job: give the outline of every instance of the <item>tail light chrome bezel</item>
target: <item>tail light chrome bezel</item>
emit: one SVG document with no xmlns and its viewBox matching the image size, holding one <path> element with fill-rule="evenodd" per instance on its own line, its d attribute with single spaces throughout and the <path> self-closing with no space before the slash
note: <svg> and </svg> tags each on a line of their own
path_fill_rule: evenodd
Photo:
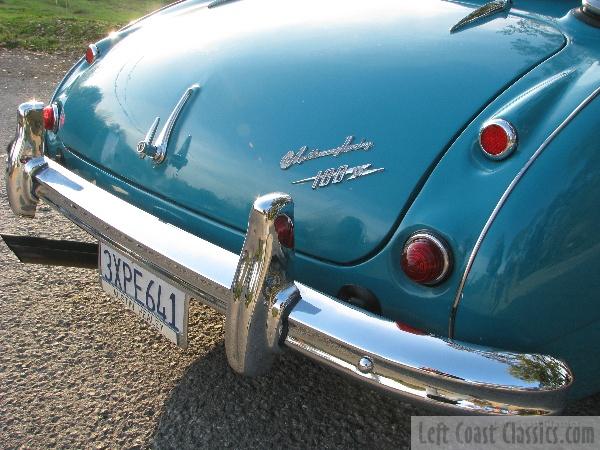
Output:
<svg viewBox="0 0 600 450">
<path fill-rule="evenodd" d="M 452 270 L 452 253 L 449 246 L 444 239 L 440 237 L 436 234 L 428 230 L 421 230 L 411 235 L 404 244 L 402 255 L 403 259 L 406 252 L 412 244 L 418 241 L 426 241 L 434 245 L 440 253 L 442 257 L 442 268 L 439 274 L 433 280 L 423 281 L 418 281 L 414 280 L 405 272 L 403 266 L 403 272 L 412 282 L 427 286 L 433 286 L 438 285 L 447 279 Z"/>
<path fill-rule="evenodd" d="M 486 121 L 481 127 L 478 140 L 482 153 L 488 158 L 494 160 L 501 160 L 505 159 L 513 153 L 517 146 L 518 142 L 518 135 L 514 126 L 507 120 L 500 118 L 494 118 Z M 504 148 L 501 152 L 494 154 L 487 151 L 482 140 L 485 131 L 491 127 L 500 127 L 506 136 L 506 144 Z"/>
</svg>

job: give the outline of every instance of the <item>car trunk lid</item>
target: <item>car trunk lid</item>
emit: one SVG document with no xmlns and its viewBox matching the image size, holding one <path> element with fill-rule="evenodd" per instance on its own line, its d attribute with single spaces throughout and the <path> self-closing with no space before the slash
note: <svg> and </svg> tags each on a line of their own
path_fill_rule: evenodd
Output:
<svg viewBox="0 0 600 450">
<path fill-rule="evenodd" d="M 64 108 L 64 123 L 58 135 L 64 144 L 96 164 L 142 188 L 235 229 L 245 230 L 251 204 L 257 196 L 276 191 L 292 194 L 296 204 L 296 241 L 298 250 L 326 261 L 348 264 L 365 258 L 382 246 L 424 179 L 455 137 L 484 106 L 515 79 L 563 46 L 564 38 L 556 29 L 527 18 L 503 14 L 451 35 L 450 28 L 474 9 L 450 2 L 427 0 L 417 2 L 311 1 L 258 1 L 239 1 L 214 8 L 191 2 L 147 19 L 65 87 L 58 97 Z M 196 83 L 199 87 L 178 115 L 163 164 L 154 165 L 149 158 L 141 161 L 136 150 L 157 116 L 164 123 L 185 91 Z"/>
</svg>

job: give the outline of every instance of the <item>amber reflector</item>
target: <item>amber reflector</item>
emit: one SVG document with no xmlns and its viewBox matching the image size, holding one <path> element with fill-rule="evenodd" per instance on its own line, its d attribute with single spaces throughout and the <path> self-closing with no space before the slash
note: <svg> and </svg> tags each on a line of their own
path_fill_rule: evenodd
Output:
<svg viewBox="0 0 600 450">
<path fill-rule="evenodd" d="M 51 131 L 55 129 L 57 117 L 56 119 L 55 114 L 55 110 L 52 105 L 48 105 L 43 108 L 42 117 L 43 115 L 43 125 L 46 130 L 51 130 Z"/>
<path fill-rule="evenodd" d="M 420 234 L 412 237 L 408 240 L 404 248 L 401 264 L 403 270 L 409 279 L 420 284 L 431 285 L 439 283 L 445 278 L 449 271 L 450 263 L 449 253 L 442 242 L 438 239 L 430 235 L 424 234 Z"/>
<path fill-rule="evenodd" d="M 289 248 L 294 248 L 294 228 L 293 223 L 290 217 L 284 214 L 281 214 L 275 218 L 274 223 L 275 230 L 277 234 L 278 239 L 282 246 Z"/>
</svg>

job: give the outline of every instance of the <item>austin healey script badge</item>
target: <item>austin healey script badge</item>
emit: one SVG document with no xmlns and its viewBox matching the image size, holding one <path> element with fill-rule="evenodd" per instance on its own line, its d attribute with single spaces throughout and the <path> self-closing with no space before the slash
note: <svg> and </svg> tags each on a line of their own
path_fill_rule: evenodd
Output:
<svg viewBox="0 0 600 450">
<path fill-rule="evenodd" d="M 329 156 L 336 157 L 348 153 L 358 151 L 369 151 L 374 147 L 374 143 L 370 141 L 362 140 L 358 143 L 354 143 L 354 136 L 348 136 L 342 145 L 334 148 L 323 150 L 317 149 L 311 150 L 306 146 L 301 147 L 297 152 L 291 151 L 287 152 L 281 160 L 280 164 L 281 170 L 286 170 L 296 165 L 300 165 L 307 161 L 313 160 Z M 372 164 L 364 164 L 359 166 L 351 167 L 348 165 L 344 165 L 319 171 L 316 175 L 292 182 L 292 184 L 299 184 L 312 182 L 312 189 L 320 188 L 356 179 L 384 171 L 384 168 L 372 168 Z"/>
</svg>

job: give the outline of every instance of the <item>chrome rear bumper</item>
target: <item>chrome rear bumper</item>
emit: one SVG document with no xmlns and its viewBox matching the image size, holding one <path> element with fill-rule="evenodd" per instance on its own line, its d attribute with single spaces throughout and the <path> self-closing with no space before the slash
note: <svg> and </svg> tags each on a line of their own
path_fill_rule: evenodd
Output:
<svg viewBox="0 0 600 450">
<path fill-rule="evenodd" d="M 268 370 L 279 352 L 287 347 L 363 381 L 403 397 L 450 409 L 453 413 L 518 414 L 542 414 L 557 413 L 564 407 L 567 391 L 572 382 L 570 370 L 564 363 L 549 356 L 513 353 L 468 344 L 430 335 L 417 335 L 400 329 L 394 322 L 358 309 L 295 281 L 293 275 L 294 251 L 279 244 L 273 222 L 280 213 L 293 219 L 293 200 L 286 194 L 271 194 L 258 198 L 251 212 L 245 243 L 240 256 L 166 223 L 88 182 L 43 154 L 43 141 L 34 131 L 40 129 L 41 112 L 39 104 L 23 104 L 19 109 L 17 138 L 10 151 L 7 169 L 7 188 L 11 207 L 16 214 L 33 217 L 38 199 L 43 199 L 85 230 L 143 262 L 202 302 L 226 314 L 226 351 L 231 367 L 240 374 L 257 375 Z"/>
</svg>

